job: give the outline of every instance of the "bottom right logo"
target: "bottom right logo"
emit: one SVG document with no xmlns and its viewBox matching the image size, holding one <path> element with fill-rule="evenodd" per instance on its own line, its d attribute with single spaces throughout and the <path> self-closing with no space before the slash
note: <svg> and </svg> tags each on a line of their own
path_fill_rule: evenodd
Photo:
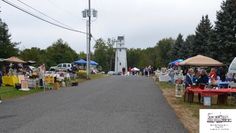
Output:
<svg viewBox="0 0 236 133">
<path fill-rule="evenodd" d="M 236 109 L 200 109 L 200 119 L 199 123 L 200 133 L 236 133 Z"/>
</svg>

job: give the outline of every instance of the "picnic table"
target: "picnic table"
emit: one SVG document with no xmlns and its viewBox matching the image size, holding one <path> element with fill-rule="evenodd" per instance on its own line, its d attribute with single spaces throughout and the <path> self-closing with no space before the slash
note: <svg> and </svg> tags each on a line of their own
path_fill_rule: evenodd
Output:
<svg viewBox="0 0 236 133">
<path fill-rule="evenodd" d="M 207 97 L 206 96 L 210 97 L 214 96 L 218 96 L 217 103 L 218 104 L 226 104 L 227 102 L 228 94 L 235 93 L 236 93 L 236 88 L 204 88 L 197 86 L 193 86 L 191 87 L 187 87 L 185 93 L 185 95 L 186 93 L 188 97 L 187 101 L 191 103 L 193 102 L 194 94 L 198 94 L 199 97 Z M 186 94 L 184 97 L 184 100 L 186 100 Z M 199 98 L 199 102 L 200 102 L 200 98 Z"/>
</svg>

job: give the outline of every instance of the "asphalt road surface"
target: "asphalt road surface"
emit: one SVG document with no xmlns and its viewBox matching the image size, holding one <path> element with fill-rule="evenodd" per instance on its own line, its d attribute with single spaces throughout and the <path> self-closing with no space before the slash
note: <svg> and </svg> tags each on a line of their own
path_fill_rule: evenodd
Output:
<svg viewBox="0 0 236 133">
<path fill-rule="evenodd" d="M 82 83 L 77 87 L 65 88 L 58 91 L 49 91 L 45 93 L 40 93 L 27 96 L 12 100 L 4 101 L 0 106 L 0 133 L 82 133 L 182 133 L 187 131 L 180 122 L 171 108 L 151 78 L 143 77 L 112 76 L 105 78 Z"/>
</svg>

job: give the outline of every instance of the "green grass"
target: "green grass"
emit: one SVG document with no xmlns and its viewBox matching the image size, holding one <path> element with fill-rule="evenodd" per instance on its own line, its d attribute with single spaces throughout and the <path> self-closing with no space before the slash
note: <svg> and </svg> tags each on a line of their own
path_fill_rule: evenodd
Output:
<svg viewBox="0 0 236 133">
<path fill-rule="evenodd" d="M 105 74 L 92 74 L 90 75 L 91 79 L 97 79 L 107 77 L 107 75 Z"/>
<path fill-rule="evenodd" d="M 158 82 L 158 87 L 159 85 L 160 89 L 171 89 L 175 88 L 175 85 L 168 82 Z"/>
<path fill-rule="evenodd" d="M 199 118 L 199 109 L 236 109 L 236 104 L 235 102 L 231 102 L 231 100 L 228 100 L 228 103 L 230 104 L 224 105 L 217 105 L 216 103 L 217 97 L 212 97 L 212 105 L 210 107 L 204 106 L 202 105 L 204 104 L 197 103 L 198 99 L 197 100 L 197 95 L 195 95 L 194 99 L 194 103 L 192 103 L 184 102 L 183 96 L 182 98 L 176 98 L 176 100 L 172 103 L 174 104 L 183 106 L 183 107 L 188 109 L 192 111 L 190 112 L 193 112 L 193 117 Z M 175 86 L 176 85 L 165 82 L 157 82 L 158 85 L 160 89 L 165 90 L 170 89 L 174 91 L 175 91 Z M 174 95 L 171 97 L 175 97 Z"/>
<path fill-rule="evenodd" d="M 32 89 L 29 91 L 22 91 L 18 90 L 13 87 L 8 87 L 8 86 L 6 87 L 0 87 L 0 95 L 2 100 L 10 99 L 23 96 L 39 92 L 43 91 L 43 89 L 37 88 L 36 89 Z"/>
<path fill-rule="evenodd" d="M 91 74 L 90 76 L 90 80 L 92 80 L 106 77 L 108 76 L 104 74 Z M 76 79 L 72 79 L 71 82 L 76 82 L 81 83 L 86 81 L 90 81 L 85 78 L 78 78 Z"/>
</svg>

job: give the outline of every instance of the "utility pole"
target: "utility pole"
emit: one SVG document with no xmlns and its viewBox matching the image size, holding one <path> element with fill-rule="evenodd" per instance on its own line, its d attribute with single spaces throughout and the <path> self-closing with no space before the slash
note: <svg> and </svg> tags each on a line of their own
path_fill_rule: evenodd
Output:
<svg viewBox="0 0 236 133">
<path fill-rule="evenodd" d="M 91 36 L 92 38 L 91 31 L 91 20 L 92 18 L 96 18 L 97 16 L 97 11 L 93 9 L 92 11 L 91 8 L 91 0 L 88 0 L 88 9 L 86 9 L 83 11 L 82 12 L 83 18 L 84 18 L 88 19 L 86 21 L 86 34 L 87 50 L 87 65 L 86 67 L 87 79 L 90 79 L 90 63 L 91 49 L 90 51 L 91 47 Z"/>
<path fill-rule="evenodd" d="M 91 53 L 90 55 L 91 50 L 90 52 L 91 42 L 91 0 L 88 0 L 88 8 L 89 12 L 88 17 L 88 38 L 89 36 L 88 41 L 88 51 L 87 55 L 88 53 L 87 58 L 87 79 L 90 79 L 90 57 Z"/>
</svg>

